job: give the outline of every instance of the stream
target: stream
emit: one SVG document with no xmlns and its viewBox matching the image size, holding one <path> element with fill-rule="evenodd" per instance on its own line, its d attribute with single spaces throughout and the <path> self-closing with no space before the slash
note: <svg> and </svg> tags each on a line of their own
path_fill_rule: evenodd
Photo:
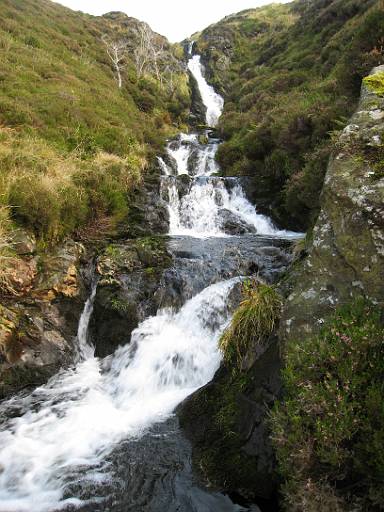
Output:
<svg viewBox="0 0 384 512">
<path fill-rule="evenodd" d="M 78 363 L 72 368 L 63 370 L 46 384 L 29 393 L 22 393 L 2 403 L 0 442 L 0 512 L 100 511 L 211 512 L 259 511 L 258 507 L 235 504 L 224 494 L 210 490 L 196 480 L 191 467 L 191 447 L 181 431 L 174 410 L 187 397 L 212 379 L 222 360 L 217 343 L 239 301 L 239 287 L 244 276 L 256 274 L 269 282 L 274 282 L 290 263 L 289 246 L 297 234 L 277 229 L 269 218 L 258 213 L 248 200 L 238 178 L 221 178 L 214 157 L 220 142 L 208 128 L 200 133 L 183 134 L 168 143 L 166 154 L 158 158 L 161 174 L 161 195 L 169 211 L 168 249 L 173 257 L 173 266 L 164 273 L 164 284 L 175 294 L 174 280 L 177 275 L 179 307 L 159 310 L 156 316 L 148 318 L 133 332 L 130 344 L 118 348 L 115 353 L 103 359 L 96 358 L 88 332 L 97 282 L 85 306 L 78 328 Z M 188 67 L 198 83 L 206 113 L 207 126 L 215 127 L 222 112 L 224 101 L 204 79 L 204 71 L 198 55 L 190 56 Z"/>
</svg>

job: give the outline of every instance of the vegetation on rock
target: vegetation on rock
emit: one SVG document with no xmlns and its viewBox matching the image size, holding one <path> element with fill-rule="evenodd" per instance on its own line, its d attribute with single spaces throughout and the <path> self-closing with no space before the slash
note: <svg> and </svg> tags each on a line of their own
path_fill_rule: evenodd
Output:
<svg viewBox="0 0 384 512">
<path fill-rule="evenodd" d="M 332 148 L 332 133 L 340 128 L 354 109 L 359 96 L 361 81 L 371 68 L 383 62 L 383 3 L 378 0 L 317 0 L 313 1 L 297 0 L 290 4 L 269 6 L 246 11 L 230 16 L 205 30 L 197 36 L 197 50 L 201 52 L 212 83 L 220 88 L 226 99 L 224 113 L 220 121 L 220 132 L 226 142 L 219 149 L 217 157 L 225 175 L 251 175 L 257 180 L 256 202 L 258 207 L 271 214 L 280 224 L 293 228 L 306 229 L 314 223 L 319 211 L 319 199 L 327 164 Z"/>
<path fill-rule="evenodd" d="M 246 281 L 243 285 L 243 299 L 239 307 L 235 312 L 231 323 L 229 327 L 222 336 L 219 344 L 224 356 L 225 362 L 235 368 L 241 369 L 243 361 L 252 346 L 265 343 L 276 328 L 282 303 L 281 299 L 275 289 L 268 285 L 262 283 Z"/>
<path fill-rule="evenodd" d="M 286 367 L 283 372 L 285 391 L 284 402 L 276 405 L 271 421 L 280 470 L 285 480 L 284 495 L 288 511 L 313 511 L 382 510 L 383 502 L 384 461 L 382 454 L 384 439 L 384 410 L 382 400 L 384 392 L 383 378 L 384 366 L 384 328 L 382 310 L 360 299 L 351 305 L 340 308 L 317 337 L 309 337 L 299 342 L 291 341 L 286 348 Z"/>
<path fill-rule="evenodd" d="M 364 82 L 368 89 L 380 96 L 384 96 L 384 72 L 381 72 L 364 78 Z"/>
</svg>

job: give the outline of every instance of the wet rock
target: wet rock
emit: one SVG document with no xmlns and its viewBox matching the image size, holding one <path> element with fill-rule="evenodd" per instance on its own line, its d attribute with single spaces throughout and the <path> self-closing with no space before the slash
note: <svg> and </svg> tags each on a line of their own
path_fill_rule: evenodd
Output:
<svg viewBox="0 0 384 512">
<path fill-rule="evenodd" d="M 252 226 L 248 224 L 242 219 L 238 216 L 232 212 L 226 209 L 221 209 L 219 213 L 221 223 L 221 227 L 225 233 L 232 235 L 241 235 L 247 233 L 255 233 L 256 229 Z"/>
<path fill-rule="evenodd" d="M 181 199 L 190 192 L 192 182 L 192 178 L 189 175 L 185 174 L 183 175 L 177 176 L 176 181 L 177 185 L 177 189 L 179 196 L 180 200 Z"/>
<path fill-rule="evenodd" d="M 190 122 L 191 126 L 198 126 L 206 122 L 206 108 L 202 100 L 200 92 L 199 87 L 196 80 L 190 71 L 188 71 L 189 79 L 189 86 L 191 94 L 191 107 Z"/>
<path fill-rule="evenodd" d="M 213 381 L 195 393 L 180 405 L 177 411 L 181 425 L 193 445 L 193 458 L 196 469 L 214 486 L 232 494 L 234 493 L 253 500 L 260 497 L 266 500 L 273 499 L 279 483 L 276 474 L 276 462 L 267 427 L 267 420 L 270 409 L 281 392 L 280 370 L 281 364 L 277 340 L 273 338 L 248 371 L 234 375 L 231 369 L 222 365 L 214 377 Z"/>
<path fill-rule="evenodd" d="M 165 270 L 163 277 L 162 297 L 162 305 L 178 308 L 187 300 L 201 291 L 208 285 L 238 276 L 245 276 L 256 275 L 270 283 L 275 282 L 280 274 L 286 270 L 291 261 L 290 247 L 292 242 L 277 239 L 252 235 L 244 235 L 240 237 L 216 238 L 206 239 L 202 245 L 201 240 L 188 237 L 172 237 L 168 242 L 168 249 L 173 258 L 172 267 Z M 273 247 L 275 251 L 267 252 L 265 247 Z"/>
<path fill-rule="evenodd" d="M 101 358 L 112 353 L 119 346 L 130 342 L 130 336 L 133 330 L 147 317 L 155 314 L 161 302 L 161 282 L 163 271 L 171 264 L 171 258 L 166 249 L 165 240 L 160 237 L 149 237 L 128 241 L 123 244 L 111 244 L 99 258 L 97 264 L 97 272 L 100 277 L 94 304 L 94 310 L 91 318 L 90 327 L 91 338 L 96 348 L 96 355 Z"/>
<path fill-rule="evenodd" d="M 200 149 L 197 145 L 196 147 L 192 147 L 188 160 L 187 169 L 188 167 L 188 172 L 190 176 L 195 176 L 199 166 L 200 153 Z"/>
<path fill-rule="evenodd" d="M 147 236 L 154 236 L 168 233 L 169 219 L 169 215 L 167 205 L 162 198 L 160 192 L 160 182 L 161 178 L 158 167 L 154 164 L 153 168 L 149 170 L 144 182 L 132 195 L 129 213 L 126 219 L 120 223 L 116 238 L 131 238 Z"/>
</svg>

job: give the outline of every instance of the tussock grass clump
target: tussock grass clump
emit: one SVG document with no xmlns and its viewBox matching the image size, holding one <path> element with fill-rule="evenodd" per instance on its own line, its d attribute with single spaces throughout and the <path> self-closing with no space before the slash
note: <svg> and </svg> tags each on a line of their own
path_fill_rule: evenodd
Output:
<svg viewBox="0 0 384 512">
<path fill-rule="evenodd" d="M 283 403 L 277 403 L 271 417 L 272 438 L 276 449 L 280 471 L 285 481 L 284 493 L 286 509 L 293 512 L 310 512 L 383 510 L 384 494 L 384 407 L 383 403 L 384 389 L 384 328 L 382 310 L 360 299 L 356 303 L 340 308 L 318 336 L 313 336 L 299 342 L 290 342 L 286 349 L 286 367 L 283 373 L 285 396 Z"/>
<path fill-rule="evenodd" d="M 255 281 L 248 281 L 244 283 L 242 291 L 243 295 L 243 300 L 234 315 L 231 323 L 229 327 L 222 336 L 219 343 L 220 348 L 224 355 L 225 361 L 230 364 L 235 364 L 237 368 L 241 368 L 243 360 L 250 348 L 255 345 L 264 343 L 274 330 L 278 321 L 282 302 L 280 297 L 275 288 Z"/>
<path fill-rule="evenodd" d="M 124 157 L 99 151 L 92 157 L 86 160 L 76 151 L 69 153 L 60 152 L 53 146 L 37 136 L 27 135 L 8 128 L 0 128 L 0 182 L 1 190 L 0 203 L 4 208 L 3 217 L 8 220 L 2 224 L 2 231 L 8 238 L 12 229 L 12 222 L 34 233 L 39 240 L 50 243 L 57 242 L 74 231 L 102 218 L 108 218 L 112 227 L 128 213 L 131 194 L 142 181 L 147 164 L 145 145 L 132 141 Z"/>
</svg>

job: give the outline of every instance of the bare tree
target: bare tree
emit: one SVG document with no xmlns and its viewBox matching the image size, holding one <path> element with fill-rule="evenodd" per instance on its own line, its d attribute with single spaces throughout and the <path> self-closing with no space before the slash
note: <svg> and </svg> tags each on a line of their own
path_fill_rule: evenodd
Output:
<svg viewBox="0 0 384 512">
<path fill-rule="evenodd" d="M 143 76 L 146 73 L 154 74 L 158 81 L 162 82 L 162 75 L 161 62 L 166 55 L 163 38 L 159 38 L 150 28 L 148 25 L 144 24 L 138 28 L 139 43 L 134 51 L 134 55 L 137 73 L 139 77 Z"/>
<path fill-rule="evenodd" d="M 107 53 L 111 60 L 115 69 L 117 78 L 118 86 L 120 89 L 122 86 L 122 77 L 121 72 L 124 67 L 124 62 L 126 54 L 127 48 L 127 41 L 123 39 L 117 41 L 113 41 L 105 34 L 102 38 L 102 40 L 106 46 L 107 50 Z"/>
</svg>

